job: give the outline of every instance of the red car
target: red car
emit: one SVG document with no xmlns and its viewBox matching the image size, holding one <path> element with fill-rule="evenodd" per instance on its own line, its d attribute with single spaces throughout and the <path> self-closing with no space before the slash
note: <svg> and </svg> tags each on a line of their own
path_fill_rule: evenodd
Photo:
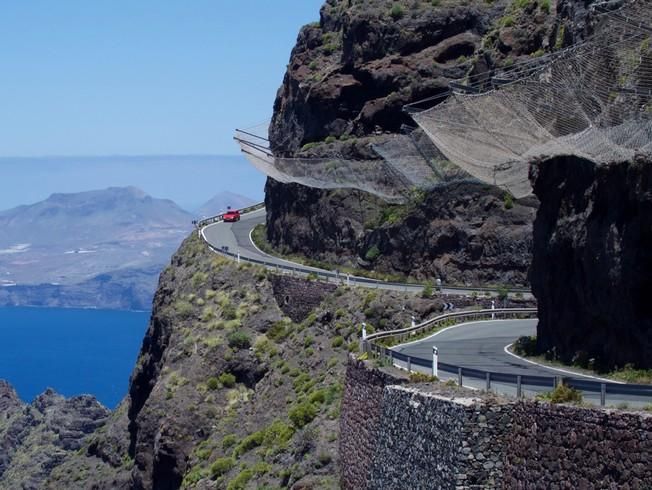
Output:
<svg viewBox="0 0 652 490">
<path fill-rule="evenodd" d="M 240 214 L 239 210 L 228 210 L 223 216 L 224 223 L 225 222 L 235 222 L 240 220 Z"/>
</svg>

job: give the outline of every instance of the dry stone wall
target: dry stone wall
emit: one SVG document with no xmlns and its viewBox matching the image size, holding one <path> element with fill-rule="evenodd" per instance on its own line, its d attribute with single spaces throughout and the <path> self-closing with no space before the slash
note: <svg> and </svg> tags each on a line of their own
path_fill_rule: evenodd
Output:
<svg viewBox="0 0 652 490">
<path fill-rule="evenodd" d="M 641 489 L 652 488 L 652 418 L 650 414 L 554 405 L 530 401 L 517 401 L 436 384 L 405 386 L 405 380 L 353 360 L 349 363 L 342 408 L 340 452 L 342 489 L 482 489 L 491 488 L 519 489 L 610 488 Z"/>
<path fill-rule="evenodd" d="M 321 281 L 314 281 L 303 278 L 299 278 L 277 275 L 272 275 L 269 280 L 272 283 L 274 296 L 279 307 L 289 318 L 296 322 L 302 322 L 316 307 L 320 305 L 326 295 L 334 291 L 338 285 Z"/>
</svg>

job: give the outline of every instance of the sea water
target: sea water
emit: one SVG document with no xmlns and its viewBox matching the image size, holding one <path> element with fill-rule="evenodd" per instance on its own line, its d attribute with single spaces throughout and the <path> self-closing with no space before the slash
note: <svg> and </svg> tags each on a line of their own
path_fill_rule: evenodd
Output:
<svg viewBox="0 0 652 490">
<path fill-rule="evenodd" d="M 150 316 L 150 312 L 134 312 L 86 309 L 32 308 L 0 308 L 0 379 L 4 379 L 13 385 L 21 399 L 30 402 L 48 387 L 67 397 L 82 394 L 92 394 L 107 407 L 114 408 L 127 393 L 129 377 L 134 366 Z"/>
</svg>

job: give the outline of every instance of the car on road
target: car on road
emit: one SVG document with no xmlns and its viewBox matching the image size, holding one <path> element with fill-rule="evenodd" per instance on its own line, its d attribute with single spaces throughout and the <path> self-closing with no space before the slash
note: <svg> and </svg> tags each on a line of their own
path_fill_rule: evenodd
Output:
<svg viewBox="0 0 652 490">
<path fill-rule="evenodd" d="M 226 222 L 235 222 L 240 220 L 240 211 L 238 210 L 228 210 L 223 216 L 223 220 Z"/>
</svg>

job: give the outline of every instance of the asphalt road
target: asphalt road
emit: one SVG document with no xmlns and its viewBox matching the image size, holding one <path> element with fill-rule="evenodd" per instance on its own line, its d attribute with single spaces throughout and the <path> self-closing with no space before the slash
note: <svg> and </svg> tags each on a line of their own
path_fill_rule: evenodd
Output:
<svg viewBox="0 0 652 490">
<path fill-rule="evenodd" d="M 438 348 L 440 362 L 446 363 L 469 368 L 501 373 L 520 375 L 547 376 L 559 376 L 563 373 L 541 366 L 534 365 L 521 360 L 505 352 L 505 347 L 521 336 L 536 334 L 537 319 L 527 320 L 503 320 L 475 322 L 463 324 L 444 330 L 425 339 L 415 342 L 394 347 L 393 350 L 410 356 L 431 359 L 433 345 Z"/>
<path fill-rule="evenodd" d="M 205 227 L 202 232 L 205 240 L 215 248 L 220 249 L 226 246 L 231 253 L 240 253 L 241 257 L 265 261 L 269 263 L 287 267 L 305 269 L 318 274 L 323 274 L 329 272 L 322 269 L 307 266 L 278 258 L 259 251 L 252 242 L 250 238 L 251 230 L 259 224 L 264 224 L 266 219 L 266 212 L 264 208 L 257 211 L 243 215 L 240 221 L 233 223 L 218 222 Z M 351 280 L 365 287 L 418 293 L 424 288 L 420 285 L 390 283 L 351 276 Z M 445 287 L 440 291 L 444 294 L 461 295 L 469 295 L 483 291 L 471 288 L 449 288 Z M 343 282 L 346 276 L 341 273 L 339 282 Z M 531 297 L 530 293 L 522 293 L 524 297 Z"/>
<path fill-rule="evenodd" d="M 526 362 L 505 352 L 505 347 L 521 336 L 535 334 L 537 319 L 532 320 L 502 320 L 468 323 L 443 330 L 436 334 L 420 341 L 394 347 L 393 349 L 411 356 L 426 359 L 432 359 L 432 346 L 436 345 L 439 350 L 439 361 L 445 363 L 492 372 L 538 376 L 561 376 L 596 380 L 595 378 Z M 264 223 L 266 218 L 265 208 L 242 216 L 240 222 L 230 223 L 219 222 L 205 227 L 202 231 L 205 240 L 218 250 L 228 246 L 228 251 L 239 254 L 243 257 L 255 259 L 282 266 L 307 270 L 322 274 L 327 271 L 295 263 L 266 254 L 256 248 L 250 238 L 251 231 L 256 225 Z M 391 284 L 375 281 L 373 285 L 365 282 L 362 286 L 403 291 L 418 292 L 422 290 L 421 286 L 402 284 Z M 633 396 L 608 396 L 608 404 L 626 402 L 635 406 L 649 403 L 649 399 Z M 448 289 L 444 287 L 443 294 L 472 294 L 474 289 Z M 501 385 L 496 382 L 496 388 L 503 393 L 511 394 L 514 389 L 513 385 Z M 598 403 L 599 394 L 585 394 L 586 401 Z M 483 382 L 470 380 L 464 384 L 482 388 Z M 524 392 L 531 394 L 546 390 L 541 388 L 531 389 L 524 387 Z M 344 274 L 339 280 L 344 280 Z"/>
</svg>

